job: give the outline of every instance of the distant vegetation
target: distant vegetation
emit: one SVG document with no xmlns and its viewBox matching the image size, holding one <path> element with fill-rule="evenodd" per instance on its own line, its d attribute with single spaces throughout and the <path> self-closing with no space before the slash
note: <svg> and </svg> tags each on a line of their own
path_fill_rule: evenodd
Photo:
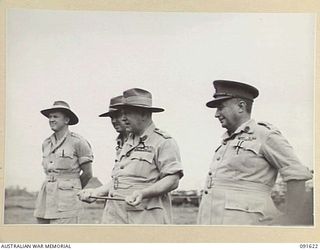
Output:
<svg viewBox="0 0 320 250">
<path fill-rule="evenodd" d="M 20 196 L 26 196 L 31 197 L 36 196 L 36 193 L 27 191 L 27 188 L 25 187 L 21 188 L 18 184 L 17 186 L 11 186 L 5 189 L 5 197 Z"/>
</svg>

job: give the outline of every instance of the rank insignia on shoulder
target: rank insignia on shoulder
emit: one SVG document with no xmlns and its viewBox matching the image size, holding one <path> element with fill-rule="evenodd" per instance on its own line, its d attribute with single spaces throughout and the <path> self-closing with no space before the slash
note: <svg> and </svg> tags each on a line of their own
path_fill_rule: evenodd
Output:
<svg viewBox="0 0 320 250">
<path fill-rule="evenodd" d="M 163 131 L 157 128 L 155 128 L 154 131 L 155 132 L 160 135 L 166 139 L 168 139 L 172 138 L 170 135 Z"/>
<path fill-rule="evenodd" d="M 71 134 L 70 132 L 71 136 L 77 138 L 82 139 L 81 135 L 77 134 L 78 133 L 71 132 Z"/>
<path fill-rule="evenodd" d="M 257 124 L 265 127 L 269 129 L 269 130 L 274 129 L 273 125 L 271 123 L 265 122 L 258 122 Z"/>
</svg>

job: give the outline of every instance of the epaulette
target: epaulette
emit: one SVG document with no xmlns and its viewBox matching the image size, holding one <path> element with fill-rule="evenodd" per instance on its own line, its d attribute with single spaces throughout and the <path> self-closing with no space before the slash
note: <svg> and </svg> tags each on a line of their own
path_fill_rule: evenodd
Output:
<svg viewBox="0 0 320 250">
<path fill-rule="evenodd" d="M 70 132 L 70 134 L 71 136 L 76 138 L 80 140 L 81 141 L 87 142 L 86 143 L 90 146 L 88 147 L 92 148 L 91 145 L 85 138 L 78 134 L 73 132 Z"/>
<path fill-rule="evenodd" d="M 172 138 L 170 135 L 163 131 L 157 128 L 155 128 L 154 131 L 155 132 L 163 137 L 163 138 L 168 139 Z"/>
<path fill-rule="evenodd" d="M 43 143 L 47 143 L 51 141 L 51 136 L 47 138 L 46 138 Z"/>
<path fill-rule="evenodd" d="M 257 124 L 265 127 L 270 130 L 279 130 L 271 124 L 272 123 L 264 122 L 257 122 Z"/>
<path fill-rule="evenodd" d="M 80 135 L 76 133 L 72 132 L 70 132 L 70 134 L 71 136 L 77 138 L 82 139 L 84 138 Z"/>
</svg>

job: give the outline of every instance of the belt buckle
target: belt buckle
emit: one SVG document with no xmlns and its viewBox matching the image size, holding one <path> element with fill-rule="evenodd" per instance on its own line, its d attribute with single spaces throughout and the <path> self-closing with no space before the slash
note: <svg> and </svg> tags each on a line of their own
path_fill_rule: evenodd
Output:
<svg viewBox="0 0 320 250">
<path fill-rule="evenodd" d="M 114 181 L 114 189 L 117 190 L 119 186 L 119 182 L 117 177 L 115 177 L 113 183 Z"/>
</svg>

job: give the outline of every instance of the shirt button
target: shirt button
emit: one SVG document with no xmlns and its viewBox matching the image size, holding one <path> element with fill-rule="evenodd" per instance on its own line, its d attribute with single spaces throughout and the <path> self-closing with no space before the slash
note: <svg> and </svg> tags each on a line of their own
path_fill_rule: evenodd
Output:
<svg viewBox="0 0 320 250">
<path fill-rule="evenodd" d="M 208 191 L 203 192 L 206 194 L 208 194 Z"/>
<path fill-rule="evenodd" d="M 212 174 L 212 172 L 209 172 L 208 175 L 211 176 Z"/>
<path fill-rule="evenodd" d="M 130 153 L 126 153 L 126 157 L 129 157 L 130 155 Z"/>
<path fill-rule="evenodd" d="M 217 157 L 217 161 L 218 161 L 222 158 L 219 157 Z"/>
<path fill-rule="evenodd" d="M 50 164 L 54 163 L 52 162 L 54 161 L 50 161 Z"/>
<path fill-rule="evenodd" d="M 124 169 L 124 166 L 120 166 L 120 169 Z"/>
</svg>

